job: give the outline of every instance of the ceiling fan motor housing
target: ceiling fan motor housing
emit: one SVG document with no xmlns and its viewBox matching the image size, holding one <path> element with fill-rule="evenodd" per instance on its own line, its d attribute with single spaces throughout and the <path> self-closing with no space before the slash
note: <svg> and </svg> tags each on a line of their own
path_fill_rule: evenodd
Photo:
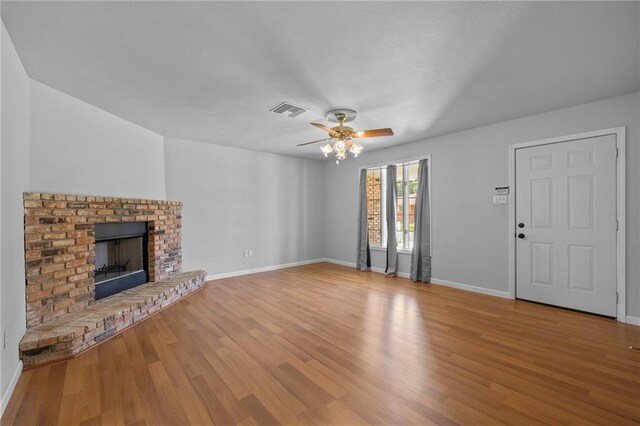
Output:
<svg viewBox="0 0 640 426">
<path fill-rule="evenodd" d="M 357 116 L 357 111 L 350 109 L 333 109 L 325 112 L 325 117 L 328 121 L 337 123 L 341 121 L 338 118 L 339 115 L 343 115 L 344 117 L 343 123 L 354 121 Z"/>
</svg>

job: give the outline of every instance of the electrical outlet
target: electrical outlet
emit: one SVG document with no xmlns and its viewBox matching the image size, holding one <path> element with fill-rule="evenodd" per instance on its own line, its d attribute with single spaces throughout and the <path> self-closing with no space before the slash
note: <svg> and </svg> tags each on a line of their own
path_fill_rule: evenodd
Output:
<svg viewBox="0 0 640 426">
<path fill-rule="evenodd" d="M 253 251 L 252 249 L 248 249 L 248 255 L 249 257 L 253 257 Z"/>
</svg>

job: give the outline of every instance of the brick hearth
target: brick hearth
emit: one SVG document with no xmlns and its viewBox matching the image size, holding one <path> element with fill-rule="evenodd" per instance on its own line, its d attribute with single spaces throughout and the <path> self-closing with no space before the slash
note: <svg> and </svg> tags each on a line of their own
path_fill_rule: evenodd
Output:
<svg viewBox="0 0 640 426">
<path fill-rule="evenodd" d="M 194 272 L 180 273 L 159 282 L 148 283 L 101 300 L 84 310 L 68 314 L 46 324 L 29 329 L 20 343 L 21 360 L 26 368 L 71 357 L 95 345 L 202 287 L 205 283 L 206 274 L 204 270 Z"/>
</svg>

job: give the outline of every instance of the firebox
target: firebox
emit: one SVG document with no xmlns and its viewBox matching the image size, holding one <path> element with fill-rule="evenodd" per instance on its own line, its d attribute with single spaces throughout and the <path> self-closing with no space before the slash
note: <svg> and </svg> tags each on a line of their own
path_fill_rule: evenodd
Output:
<svg viewBox="0 0 640 426">
<path fill-rule="evenodd" d="M 148 239 L 147 222 L 130 222 L 126 223 L 117 223 L 95 224 L 95 270 L 94 274 L 95 290 L 95 299 L 98 300 L 148 282 Z"/>
</svg>

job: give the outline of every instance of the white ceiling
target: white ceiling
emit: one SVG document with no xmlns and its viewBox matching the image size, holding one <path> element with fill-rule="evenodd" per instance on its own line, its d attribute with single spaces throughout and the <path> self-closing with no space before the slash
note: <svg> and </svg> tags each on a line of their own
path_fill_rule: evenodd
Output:
<svg viewBox="0 0 640 426">
<path fill-rule="evenodd" d="M 333 107 L 355 108 L 360 114 L 353 128 L 393 127 L 397 136 L 366 140 L 366 149 L 376 149 L 640 90 L 640 8 L 638 3 L 404 2 L 9 2 L 3 1 L 2 16 L 27 71 L 32 78 L 163 135 L 276 153 L 322 158 L 316 145 L 297 149 L 295 144 L 321 138 L 324 134 L 307 123 L 313 121 L 324 122 L 323 112 Z M 312 109 L 294 120 L 268 111 L 284 100 Z"/>
</svg>

